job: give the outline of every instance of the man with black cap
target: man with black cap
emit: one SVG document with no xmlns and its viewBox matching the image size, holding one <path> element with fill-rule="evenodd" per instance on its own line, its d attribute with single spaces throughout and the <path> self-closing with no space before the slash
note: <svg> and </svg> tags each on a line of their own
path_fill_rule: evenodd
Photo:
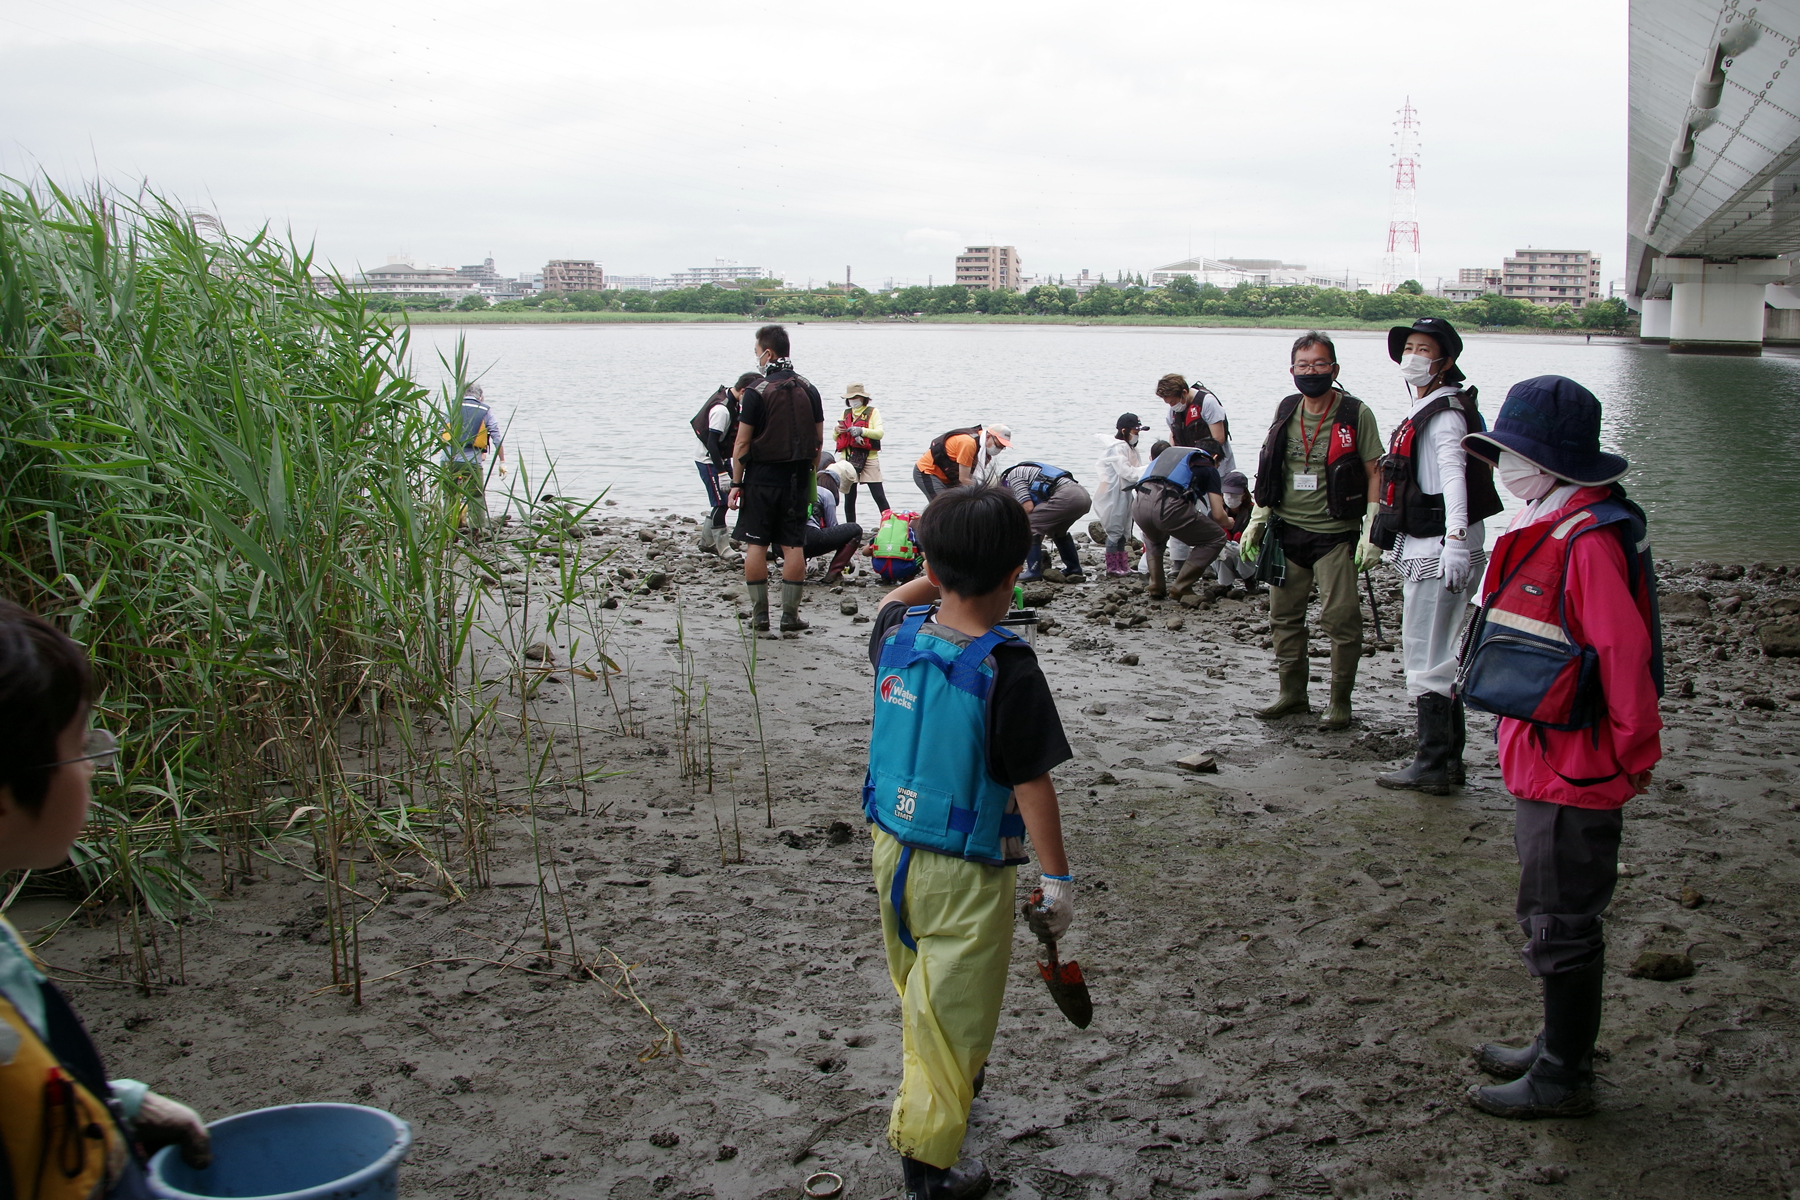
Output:
<svg viewBox="0 0 1800 1200">
<path fill-rule="evenodd" d="M 1446 319 L 1429 317 L 1389 330 L 1388 350 L 1412 396 L 1411 412 L 1394 431 L 1381 469 L 1380 502 L 1370 537 L 1403 576 L 1402 650 L 1408 698 L 1416 705 L 1418 742 L 1414 761 L 1400 771 L 1376 777 L 1379 786 L 1444 795 L 1464 784 L 1465 724 L 1462 703 L 1453 696 L 1458 638 L 1465 613 L 1486 558 L 1483 520 L 1502 511 L 1489 466 L 1462 448 L 1463 435 L 1486 428 L 1476 407 L 1477 389 L 1463 386 L 1461 338 Z"/>
<path fill-rule="evenodd" d="M 1482 586 L 1482 620 L 1473 630 L 1460 688 L 1471 706 L 1500 714 L 1497 742 L 1503 781 L 1515 800 L 1515 844 L 1521 872 L 1515 915 L 1528 943 L 1520 950 L 1530 974 L 1543 980 L 1544 1021 L 1539 1035 L 1523 1049 L 1490 1044 L 1474 1048 L 1478 1067 L 1511 1083 L 1469 1089 L 1468 1100 L 1481 1110 L 1503 1117 L 1583 1116 L 1593 1111 L 1593 1052 L 1601 1020 L 1604 965 L 1603 913 L 1616 885 L 1624 803 L 1645 791 L 1660 754 L 1662 663 L 1654 570 L 1643 513 L 1616 484 L 1629 462 L 1599 449 L 1600 402 L 1566 377 L 1546 376 L 1514 385 L 1491 432 L 1470 432 L 1463 447 L 1494 466 L 1506 490 L 1527 503 L 1495 545 Z"/>
</svg>

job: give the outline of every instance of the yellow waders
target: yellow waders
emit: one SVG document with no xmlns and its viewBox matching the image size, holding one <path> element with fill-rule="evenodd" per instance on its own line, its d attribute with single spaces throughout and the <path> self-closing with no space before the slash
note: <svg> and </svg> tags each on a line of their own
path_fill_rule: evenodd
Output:
<svg viewBox="0 0 1800 1200">
<path fill-rule="evenodd" d="M 890 1118 L 888 1141 L 899 1154 L 945 1169 L 958 1162 L 973 1094 L 972 1079 L 987 1060 L 997 1028 L 1012 951 L 1016 867 L 992 867 L 919 849 L 909 855 L 900 914 L 917 948 L 907 949 L 891 901 L 893 880 L 905 848 L 879 828 L 873 828 L 873 874 L 880 898 L 881 922 L 891 978 L 902 1003 L 903 1076 Z"/>
</svg>

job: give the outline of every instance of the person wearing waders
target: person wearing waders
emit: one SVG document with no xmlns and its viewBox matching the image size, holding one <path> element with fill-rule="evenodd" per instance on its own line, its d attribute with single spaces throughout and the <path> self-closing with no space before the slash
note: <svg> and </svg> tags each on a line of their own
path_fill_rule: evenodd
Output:
<svg viewBox="0 0 1800 1200">
<path fill-rule="evenodd" d="M 505 453 L 500 429 L 491 408 L 485 404 L 483 386 L 472 383 L 467 386 L 460 403 L 458 417 L 442 437 L 449 444 L 443 453 L 447 489 L 463 504 L 462 522 L 478 539 L 489 523 L 486 499 L 486 455 L 491 448 L 496 452 L 501 474 L 505 474 Z"/>
<path fill-rule="evenodd" d="M 172 1143 L 189 1166 L 204 1169 L 211 1161 L 210 1135 L 197 1112 L 130 1079 L 108 1079 L 101 1056 L 71 1006 L 10 923 L 0 916 L 0 1196 L 37 1200 L 149 1200 L 144 1156 Z M 87 817 L 94 773 L 113 764 L 120 747 L 111 734 L 89 724 L 95 685 L 86 651 L 46 621 L 9 602 L 0 602 L 0 872 L 57 870 L 65 865 Z"/>
<path fill-rule="evenodd" d="M 1210 436 L 1193 447 L 1171 446 L 1160 453 L 1146 468 L 1143 478 L 1137 483 L 1133 517 L 1145 541 L 1148 576 L 1146 594 L 1153 600 L 1169 595 L 1179 601 L 1189 595 L 1228 542 L 1221 524 L 1227 519 L 1221 493 L 1222 487 L 1216 464 L 1223 451 Z M 1191 549 L 1171 585 L 1165 582 L 1164 547 L 1178 538 Z"/>
<path fill-rule="evenodd" d="M 736 441 L 739 407 L 744 390 L 762 378 L 760 372 L 742 374 L 735 384 L 719 386 L 691 421 L 691 425 L 703 448 L 694 461 L 706 491 L 710 507 L 709 517 L 699 535 L 699 550 L 722 556 L 731 542 L 725 528 L 731 470 L 730 461 Z"/>
<path fill-rule="evenodd" d="M 1458 640 L 1467 607 L 1486 560 L 1484 520 L 1503 510 L 1487 464 L 1463 449 L 1462 437 L 1485 427 L 1478 409 L 1476 388 L 1464 386 L 1461 337 L 1444 318 L 1427 317 L 1389 331 L 1388 348 L 1413 399 L 1409 415 L 1395 428 L 1381 466 L 1380 501 L 1371 536 L 1403 578 L 1402 649 L 1407 693 L 1416 708 L 1417 746 L 1414 761 L 1398 772 L 1376 776 L 1378 786 L 1444 795 L 1464 785 L 1464 704 L 1453 695 Z"/>
<path fill-rule="evenodd" d="M 1004 997 L 1013 940 L 1017 867 L 1027 862 L 1026 835 L 1039 858 L 1042 899 L 1031 918 L 1059 938 L 1073 920 L 1073 882 L 1063 844 L 1057 796 L 1048 772 L 1072 757 L 1049 686 L 1028 643 L 995 624 L 1008 612 L 1031 536 L 1028 514 L 1005 488 L 960 486 L 933 501 L 915 523 L 927 574 L 889 592 L 875 619 L 868 650 L 875 669 L 874 711 L 863 803 L 873 839 L 872 862 L 890 977 L 902 1003 L 903 1071 L 888 1128 L 888 1143 L 900 1156 L 907 1200 L 961 1200 L 986 1194 L 990 1175 L 977 1160 L 959 1166 L 972 1098 L 980 1092 Z"/>
<path fill-rule="evenodd" d="M 733 483 L 727 504 L 739 513 L 733 539 L 745 544 L 744 571 L 755 631 L 769 631 L 768 548 L 773 543 L 782 546 L 781 632 L 796 632 L 809 627 L 798 615 L 805 570 L 804 541 L 815 494 L 814 474 L 824 436 L 823 404 L 819 391 L 793 368 L 787 331 L 779 325 L 768 325 L 756 331 L 756 361 L 764 374 L 745 389 L 740 405 L 739 428 L 732 459 Z"/>
<path fill-rule="evenodd" d="M 1042 566 L 1043 539 L 1049 538 L 1057 549 L 1065 582 L 1080 583 L 1086 579 L 1075 542 L 1069 531 L 1077 520 L 1090 511 L 1093 503 L 1089 494 L 1069 471 L 1046 463 L 1023 461 L 1001 472 L 1000 481 L 1024 507 L 1030 520 L 1031 540 L 1021 581 L 1036 581 L 1044 578 Z"/>
<path fill-rule="evenodd" d="M 1093 500 L 1093 508 L 1104 539 L 1106 575 L 1120 578 L 1130 573 L 1129 544 L 1132 524 L 1133 490 L 1142 473 L 1144 460 L 1138 449 L 1141 433 L 1147 429 L 1136 413 L 1124 413 L 1117 419 L 1114 439 L 1100 457 L 1097 468 L 1099 481 Z"/>
<path fill-rule="evenodd" d="M 1660 754 L 1662 655 L 1654 571 L 1643 512 L 1616 482 L 1630 466 L 1625 458 L 1600 450 L 1601 405 L 1586 389 L 1566 377 L 1544 376 L 1517 384 L 1510 391 L 1490 432 L 1469 432 L 1462 445 L 1496 468 L 1502 486 L 1527 503 L 1492 549 L 1481 588 L 1482 608 L 1467 640 L 1457 688 L 1470 706 L 1499 714 L 1498 754 L 1504 785 L 1515 798 L 1515 844 L 1521 873 L 1515 914 L 1528 943 L 1521 950 L 1528 972 L 1543 981 L 1543 1026 L 1523 1049 L 1490 1044 L 1474 1048 L 1477 1066 L 1509 1083 L 1470 1088 L 1468 1100 L 1483 1111 L 1503 1117 L 1583 1116 L 1595 1110 L 1593 1054 L 1601 1019 L 1605 945 L 1601 917 L 1616 888 L 1624 803 L 1646 791 Z"/>
</svg>

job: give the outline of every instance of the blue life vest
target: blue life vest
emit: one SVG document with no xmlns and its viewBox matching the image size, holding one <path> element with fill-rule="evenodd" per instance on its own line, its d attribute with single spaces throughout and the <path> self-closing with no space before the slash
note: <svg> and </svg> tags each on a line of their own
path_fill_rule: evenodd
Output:
<svg viewBox="0 0 1800 1200">
<path fill-rule="evenodd" d="M 1043 463 L 1030 461 L 1023 461 L 1015 465 L 1015 469 L 1022 467 L 1035 467 L 1039 473 L 1027 486 L 1028 495 L 1034 505 L 1042 504 L 1048 500 L 1063 479 L 1073 479 L 1071 473 L 1063 469 Z"/>
<path fill-rule="evenodd" d="M 1142 490 L 1147 483 L 1165 483 L 1193 499 L 1194 463 L 1199 451 L 1191 451 L 1182 455 L 1177 463 L 1163 474 L 1153 474 L 1158 459 L 1148 464 L 1135 490 Z M 1176 452 L 1184 448 L 1175 447 Z M 1171 451 L 1164 451 L 1166 456 Z"/>
<path fill-rule="evenodd" d="M 867 819 L 904 845 L 889 899 L 900 922 L 901 939 L 910 949 L 913 943 L 902 916 L 906 870 L 913 849 L 925 850 L 992 866 L 1006 865 L 1001 839 L 1024 837 L 1023 817 L 1007 812 L 1013 789 L 992 779 L 986 759 L 987 708 L 996 671 L 990 655 L 997 645 L 1018 640 L 1012 632 L 996 627 L 977 639 L 928 621 L 933 608 L 916 605 L 884 644 L 877 670 L 868 768 L 863 791 L 863 808 Z"/>
</svg>

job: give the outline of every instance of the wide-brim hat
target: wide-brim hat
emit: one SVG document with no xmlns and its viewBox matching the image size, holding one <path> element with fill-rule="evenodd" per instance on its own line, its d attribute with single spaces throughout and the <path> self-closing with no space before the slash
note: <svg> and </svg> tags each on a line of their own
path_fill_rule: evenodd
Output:
<svg viewBox="0 0 1800 1200">
<path fill-rule="evenodd" d="M 846 388 L 841 398 L 845 400 L 858 399 L 863 399 L 867 400 L 872 398 L 861 383 L 851 383 Z"/>
<path fill-rule="evenodd" d="M 1557 478 L 1585 486 L 1602 486 L 1620 479 L 1629 468 L 1628 458 L 1600 450 L 1601 403 L 1585 387 L 1566 377 L 1547 375 L 1516 383 L 1509 391 L 1491 430 L 1468 433 L 1461 441 L 1466 451 L 1496 466 L 1500 451 L 1510 451 Z"/>
<path fill-rule="evenodd" d="M 1012 440 L 1012 432 L 1009 425 L 998 423 L 987 423 L 982 428 L 988 434 L 996 438 L 1003 447 L 1010 447 Z"/>
<path fill-rule="evenodd" d="M 1417 332 L 1431 337 L 1437 342 L 1444 356 L 1459 360 L 1463 351 L 1463 343 L 1459 334 L 1446 319 L 1439 317 L 1420 317 L 1410 325 L 1398 325 L 1391 327 L 1388 336 L 1388 351 L 1392 362 L 1400 362 L 1407 337 Z M 1458 365 L 1454 365 L 1444 376 L 1445 382 L 1459 382 L 1466 378 Z"/>
</svg>

